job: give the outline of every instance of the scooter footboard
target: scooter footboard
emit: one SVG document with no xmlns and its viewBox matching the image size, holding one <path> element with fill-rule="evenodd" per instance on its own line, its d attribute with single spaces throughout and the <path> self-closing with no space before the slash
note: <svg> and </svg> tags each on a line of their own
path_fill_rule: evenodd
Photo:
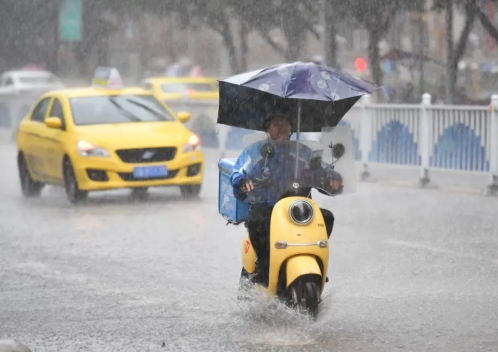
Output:
<svg viewBox="0 0 498 352">
<path fill-rule="evenodd" d="M 304 275 L 316 274 L 321 277 L 322 275 L 319 265 L 315 256 L 309 255 L 298 255 L 288 259 L 286 266 L 286 282 L 287 288 L 298 278 Z"/>
<path fill-rule="evenodd" d="M 256 254 L 252 246 L 248 235 L 246 235 L 243 240 L 242 245 L 241 251 L 242 265 L 247 272 L 251 274 L 255 272 L 255 268 Z"/>
</svg>

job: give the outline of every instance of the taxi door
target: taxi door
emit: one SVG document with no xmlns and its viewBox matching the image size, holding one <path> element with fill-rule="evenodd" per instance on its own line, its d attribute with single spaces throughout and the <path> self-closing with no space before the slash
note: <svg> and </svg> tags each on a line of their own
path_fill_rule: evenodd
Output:
<svg viewBox="0 0 498 352">
<path fill-rule="evenodd" d="M 49 109 L 46 118 L 59 118 L 61 121 L 61 128 L 59 129 L 49 127 L 44 124 L 43 138 L 42 157 L 45 166 L 44 173 L 54 182 L 61 183 L 63 179 L 63 171 L 62 162 L 64 154 L 64 141 L 67 135 L 66 128 L 67 124 L 62 103 L 61 97 L 55 96 L 53 99 Z"/>
<path fill-rule="evenodd" d="M 45 181 L 47 176 L 44 171 L 45 168 L 43 160 L 43 147 L 44 141 L 42 136 L 45 129 L 44 121 L 46 116 L 51 99 L 51 97 L 46 97 L 39 101 L 28 118 L 22 123 L 21 132 L 23 135 L 23 143 L 22 147 L 28 167 L 35 179 Z"/>
</svg>

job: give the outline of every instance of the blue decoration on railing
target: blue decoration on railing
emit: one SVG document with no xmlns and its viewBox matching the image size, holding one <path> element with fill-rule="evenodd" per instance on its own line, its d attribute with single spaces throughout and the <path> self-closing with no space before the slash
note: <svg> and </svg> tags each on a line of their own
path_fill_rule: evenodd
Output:
<svg viewBox="0 0 498 352">
<path fill-rule="evenodd" d="M 392 121 L 382 127 L 381 131 L 377 133 L 376 139 L 373 142 L 372 150 L 369 156 L 369 161 L 374 162 L 403 165 L 421 165 L 421 159 L 418 154 L 418 144 L 415 143 L 413 135 L 406 126 L 398 121 Z"/>
<path fill-rule="evenodd" d="M 476 135 L 475 131 L 465 124 L 459 123 L 451 126 L 444 130 L 443 135 L 438 138 L 438 142 L 434 147 L 432 156 L 430 159 L 430 167 L 472 171 L 489 171 L 490 166 L 489 161 L 486 156 L 486 149 L 482 144 L 481 138 Z"/>
</svg>

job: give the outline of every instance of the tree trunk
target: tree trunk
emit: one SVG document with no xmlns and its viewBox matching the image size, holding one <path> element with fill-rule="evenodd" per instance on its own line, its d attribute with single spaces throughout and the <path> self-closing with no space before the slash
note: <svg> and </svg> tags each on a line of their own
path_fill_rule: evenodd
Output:
<svg viewBox="0 0 498 352">
<path fill-rule="evenodd" d="M 325 6 L 324 10 L 325 14 L 324 32 L 325 36 L 325 63 L 329 66 L 334 68 L 338 68 L 337 53 L 337 43 L 336 39 L 337 33 L 336 26 L 337 20 L 337 16 L 335 15 L 334 2 L 330 1 L 325 1 Z"/>
<path fill-rule="evenodd" d="M 76 71 L 78 75 L 83 75 L 86 73 L 87 69 L 87 59 L 90 55 L 90 51 L 85 42 L 86 41 L 81 41 L 70 45 L 74 53 L 74 57 L 76 61 L 77 65 Z"/>
<path fill-rule="evenodd" d="M 368 52 L 369 62 L 371 66 L 372 78 L 375 84 L 382 86 L 383 82 L 383 71 L 380 66 L 380 58 L 379 45 L 380 41 L 388 31 L 391 25 L 392 21 L 395 17 L 399 8 L 399 2 L 395 2 L 388 12 L 384 14 L 379 13 L 375 16 L 371 16 L 367 18 L 364 24 L 369 34 Z"/>
<path fill-rule="evenodd" d="M 448 104 L 452 104 L 454 99 L 455 87 L 452 85 L 453 79 L 457 74 L 457 69 L 453 64 L 453 13 L 453 0 L 447 0 L 446 17 L 446 35 L 447 49 L 447 53 L 446 82 L 446 101 Z"/>
<path fill-rule="evenodd" d="M 100 66 L 105 66 L 109 65 L 108 58 L 108 44 L 107 37 L 101 37 L 96 44 L 97 54 L 97 65 Z"/>
<path fill-rule="evenodd" d="M 485 30 L 486 30 L 491 37 L 498 43 L 498 30 L 490 21 L 488 17 L 485 13 L 483 13 L 481 9 L 477 8 L 476 10 L 476 14 Z"/>
<path fill-rule="evenodd" d="M 247 71 L 247 57 L 249 52 L 248 43 L 248 28 L 246 22 L 242 20 L 240 20 L 239 34 L 240 38 L 240 60 L 239 64 L 240 66 L 239 68 L 241 72 L 243 72 Z"/>
<path fill-rule="evenodd" d="M 417 21 L 418 36 L 417 37 L 419 46 L 418 51 L 420 56 L 419 56 L 418 60 L 420 77 L 419 78 L 420 98 L 425 92 L 425 76 L 424 67 L 425 62 L 424 41 L 423 39 L 426 34 L 424 26 L 424 22 L 419 18 Z"/>
<path fill-rule="evenodd" d="M 369 36 L 368 51 L 370 66 L 371 64 L 372 78 L 373 82 L 378 85 L 381 86 L 383 82 L 383 72 L 380 66 L 380 55 L 378 46 L 380 41 L 381 37 L 375 30 L 369 30 Z"/>
<path fill-rule="evenodd" d="M 44 41 L 46 44 L 45 51 L 46 49 L 46 65 L 48 70 L 52 72 L 57 72 L 58 70 L 59 39 L 58 22 L 59 24 L 59 11 L 60 5 L 58 2 L 54 2 L 45 9 L 46 14 L 46 18 L 48 21 L 47 25 L 46 35 L 44 35 Z"/>
<path fill-rule="evenodd" d="M 284 18 L 284 27 L 283 29 L 285 37 L 286 37 L 287 47 L 285 51 L 285 58 L 287 62 L 295 62 L 303 58 L 301 57 L 303 49 L 305 42 L 305 31 L 301 29 L 295 22 L 292 18 Z"/>
<path fill-rule="evenodd" d="M 471 4 L 467 3 L 465 7 L 465 12 L 466 16 L 465 23 L 464 27 L 460 35 L 457 45 L 452 54 L 452 58 L 450 64 L 451 75 L 449 81 L 452 96 L 454 96 L 457 82 L 458 74 L 458 64 L 462 57 L 464 56 L 466 48 L 468 42 L 468 38 L 473 26 L 477 12 L 475 7 Z"/>
<path fill-rule="evenodd" d="M 167 16 L 166 36 L 169 40 L 165 41 L 167 55 L 170 60 L 169 64 L 173 63 L 178 61 L 178 53 L 175 44 L 177 39 L 176 32 L 176 27 L 174 23 L 174 13 L 170 12 Z"/>
<path fill-rule="evenodd" d="M 285 57 L 286 50 L 283 46 L 276 42 L 272 39 L 269 33 L 264 30 L 260 30 L 258 31 L 262 37 L 271 47 L 274 51 L 283 57 Z"/>
<path fill-rule="evenodd" d="M 281 22 L 282 30 L 286 40 L 287 45 L 285 53 L 285 58 L 287 62 L 294 62 L 304 58 L 301 57 L 306 39 L 306 31 L 302 22 L 302 20 L 299 14 L 299 4 L 295 1 L 290 1 L 286 6 L 281 8 Z"/>
<path fill-rule="evenodd" d="M 229 63 L 232 74 L 239 72 L 238 66 L 237 53 L 233 38 L 232 32 L 228 21 L 227 17 L 221 14 L 220 19 L 220 33 L 222 37 L 224 45 L 228 51 L 229 59 Z"/>
</svg>

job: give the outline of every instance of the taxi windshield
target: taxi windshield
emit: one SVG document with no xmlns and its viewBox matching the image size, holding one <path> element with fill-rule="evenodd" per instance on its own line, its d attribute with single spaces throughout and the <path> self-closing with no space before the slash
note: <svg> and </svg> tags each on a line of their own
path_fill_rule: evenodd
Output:
<svg viewBox="0 0 498 352">
<path fill-rule="evenodd" d="M 175 119 L 153 96 L 147 95 L 117 95 L 113 96 L 98 96 L 71 98 L 70 103 L 72 111 L 73 120 L 76 125 L 89 125 L 138 122 L 171 121 L 175 121 Z"/>
</svg>

